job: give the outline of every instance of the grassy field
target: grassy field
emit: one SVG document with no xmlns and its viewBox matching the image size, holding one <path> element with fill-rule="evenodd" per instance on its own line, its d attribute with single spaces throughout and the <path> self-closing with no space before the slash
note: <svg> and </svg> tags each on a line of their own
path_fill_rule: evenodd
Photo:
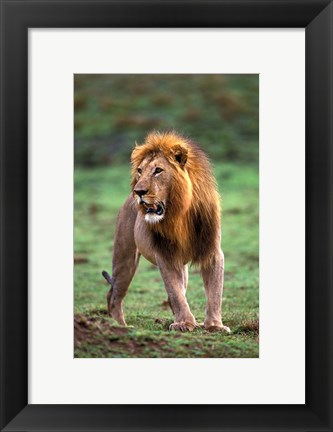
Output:
<svg viewBox="0 0 333 432">
<path fill-rule="evenodd" d="M 106 294 L 109 287 L 101 275 L 103 268 L 111 273 L 111 263 L 114 230 L 117 213 L 129 192 L 129 165 L 123 165 L 89 169 L 75 168 L 75 257 L 75 315 L 74 319 L 75 337 L 75 357 L 220 357 L 259 357 L 259 272 L 258 249 L 259 245 L 258 230 L 259 226 L 258 191 L 258 166 L 253 164 L 241 165 L 229 163 L 218 163 L 213 167 L 218 181 L 223 203 L 222 247 L 225 254 L 225 285 L 223 299 L 223 323 L 231 328 L 233 334 L 208 333 L 200 329 L 190 333 L 168 332 L 168 325 L 173 321 L 171 311 L 166 304 L 167 296 L 158 270 L 143 258 L 130 287 L 124 307 L 126 321 L 132 327 L 126 328 L 119 327 L 106 313 Z M 205 293 L 198 269 L 190 268 L 187 296 L 192 311 L 199 323 L 204 320 L 205 308 Z"/>
</svg>

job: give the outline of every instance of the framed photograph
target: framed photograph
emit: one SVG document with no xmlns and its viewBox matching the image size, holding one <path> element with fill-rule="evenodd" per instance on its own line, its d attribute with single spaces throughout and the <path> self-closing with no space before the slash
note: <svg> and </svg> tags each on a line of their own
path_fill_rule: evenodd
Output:
<svg viewBox="0 0 333 432">
<path fill-rule="evenodd" d="M 1 247 L 1 431 L 69 430 L 332 430 L 332 9 L 332 1 L 252 2 L 205 2 L 21 1 L 2 1 L 1 54 Z"/>
<path fill-rule="evenodd" d="M 124 74 L 74 74 L 74 277 L 74 357 L 81 358 L 259 358 L 259 82 L 259 74 Z M 110 265 L 112 253 L 112 274 L 105 270 L 96 272 L 96 263 L 104 261 L 107 269 Z M 216 267 L 226 260 L 229 256 L 228 272 L 220 273 Z M 178 298 L 178 271 L 182 275 L 181 288 L 186 294 Z M 222 242 L 216 238 L 221 225 L 221 200 L 222 193 Z M 101 335 L 105 333 L 109 342 L 101 344 Z M 171 267 L 166 273 L 164 258 Z M 201 283 L 214 275 L 212 282 Z M 209 309 L 205 315 L 206 296 Z M 130 176 L 133 192 L 130 194 Z M 161 289 L 164 279 L 166 290 Z M 173 284 L 166 280 L 173 277 Z M 97 103 L 98 115 L 94 115 Z M 128 167 L 132 159 L 132 171 Z M 221 304 L 223 294 L 223 317 Z"/>
</svg>

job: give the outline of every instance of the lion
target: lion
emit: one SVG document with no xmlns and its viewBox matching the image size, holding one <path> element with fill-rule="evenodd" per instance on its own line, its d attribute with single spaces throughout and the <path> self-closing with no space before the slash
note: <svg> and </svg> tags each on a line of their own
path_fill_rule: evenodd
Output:
<svg viewBox="0 0 333 432">
<path fill-rule="evenodd" d="M 116 225 L 111 277 L 106 271 L 101 272 L 111 286 L 107 296 L 108 313 L 121 325 L 126 326 L 123 310 L 123 302 L 138 265 L 141 255 L 159 268 L 168 297 L 168 301 L 174 316 L 174 322 L 170 325 L 169 330 L 191 331 L 200 326 L 210 331 L 216 330 L 230 332 L 229 328 L 222 323 L 222 300 L 224 269 L 224 255 L 221 249 L 221 233 L 220 200 L 215 179 L 207 156 L 197 144 L 175 132 L 154 132 L 149 133 L 142 145 L 136 145 L 131 155 L 132 171 L 131 187 L 132 191 L 119 213 Z M 188 278 L 188 263 L 200 266 L 206 297 L 206 316 L 203 324 L 199 325 L 189 307 L 186 297 Z"/>
</svg>

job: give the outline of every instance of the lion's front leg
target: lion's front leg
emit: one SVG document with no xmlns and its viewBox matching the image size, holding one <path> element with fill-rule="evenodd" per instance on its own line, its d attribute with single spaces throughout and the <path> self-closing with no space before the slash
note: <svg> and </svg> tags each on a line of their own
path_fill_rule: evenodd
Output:
<svg viewBox="0 0 333 432">
<path fill-rule="evenodd" d="M 183 277 L 182 284 L 182 289 L 185 296 L 186 296 L 186 292 L 188 283 L 188 267 L 189 266 L 185 265 L 182 270 L 182 279 Z M 170 300 L 168 296 L 167 302 L 169 305 L 172 311 L 172 305 Z"/>
<path fill-rule="evenodd" d="M 171 265 L 165 260 L 158 258 L 157 261 L 158 266 L 165 285 L 172 311 L 174 315 L 174 323 L 170 325 L 170 330 L 191 331 L 196 327 L 198 327 L 195 318 L 191 312 L 185 295 L 186 291 L 187 277 L 184 273 L 184 268 L 177 269 Z"/>
<path fill-rule="evenodd" d="M 204 267 L 201 269 L 206 295 L 207 302 L 206 305 L 206 317 L 204 323 L 204 328 L 210 331 L 225 331 L 230 333 L 229 327 L 223 325 L 222 320 L 222 299 L 224 276 L 224 255 L 221 249 L 216 254 L 213 261 L 208 267 Z"/>
</svg>

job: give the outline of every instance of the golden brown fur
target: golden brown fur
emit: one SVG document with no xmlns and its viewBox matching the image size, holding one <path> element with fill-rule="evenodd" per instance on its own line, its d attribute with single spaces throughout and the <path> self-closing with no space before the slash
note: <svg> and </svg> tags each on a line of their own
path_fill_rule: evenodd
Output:
<svg viewBox="0 0 333 432">
<path fill-rule="evenodd" d="M 132 188 L 134 188 L 138 180 L 137 175 L 137 170 L 141 162 L 146 158 L 150 157 L 154 158 L 158 155 L 163 155 L 167 161 L 172 172 L 172 183 L 163 186 L 169 188 L 169 194 L 166 215 L 160 223 L 150 226 L 154 234 L 155 245 L 167 259 L 175 259 L 175 254 L 178 261 L 183 265 L 183 256 L 187 257 L 187 261 L 197 264 L 208 265 L 212 255 L 212 251 L 219 233 L 220 223 L 220 201 L 210 164 L 204 152 L 193 142 L 174 133 L 158 133 L 154 132 L 147 136 L 144 145 L 136 146 L 132 154 Z M 168 238 L 168 242 L 163 240 Z"/>
<path fill-rule="evenodd" d="M 198 145 L 174 132 L 161 133 L 153 132 L 148 135 L 143 145 L 136 145 L 131 157 L 132 165 L 131 194 L 121 210 L 118 218 L 115 239 L 112 278 L 105 272 L 105 276 L 111 285 L 108 295 L 108 312 L 121 324 L 126 324 L 123 316 L 122 303 L 136 269 L 141 254 L 159 267 L 175 319 L 170 328 L 176 330 L 192 330 L 198 325 L 190 310 L 186 299 L 187 275 L 186 264 L 190 262 L 200 265 L 207 298 L 205 328 L 229 331 L 222 323 L 221 314 L 224 265 L 224 257 L 220 247 L 220 201 L 215 181 L 208 158 Z"/>
</svg>

